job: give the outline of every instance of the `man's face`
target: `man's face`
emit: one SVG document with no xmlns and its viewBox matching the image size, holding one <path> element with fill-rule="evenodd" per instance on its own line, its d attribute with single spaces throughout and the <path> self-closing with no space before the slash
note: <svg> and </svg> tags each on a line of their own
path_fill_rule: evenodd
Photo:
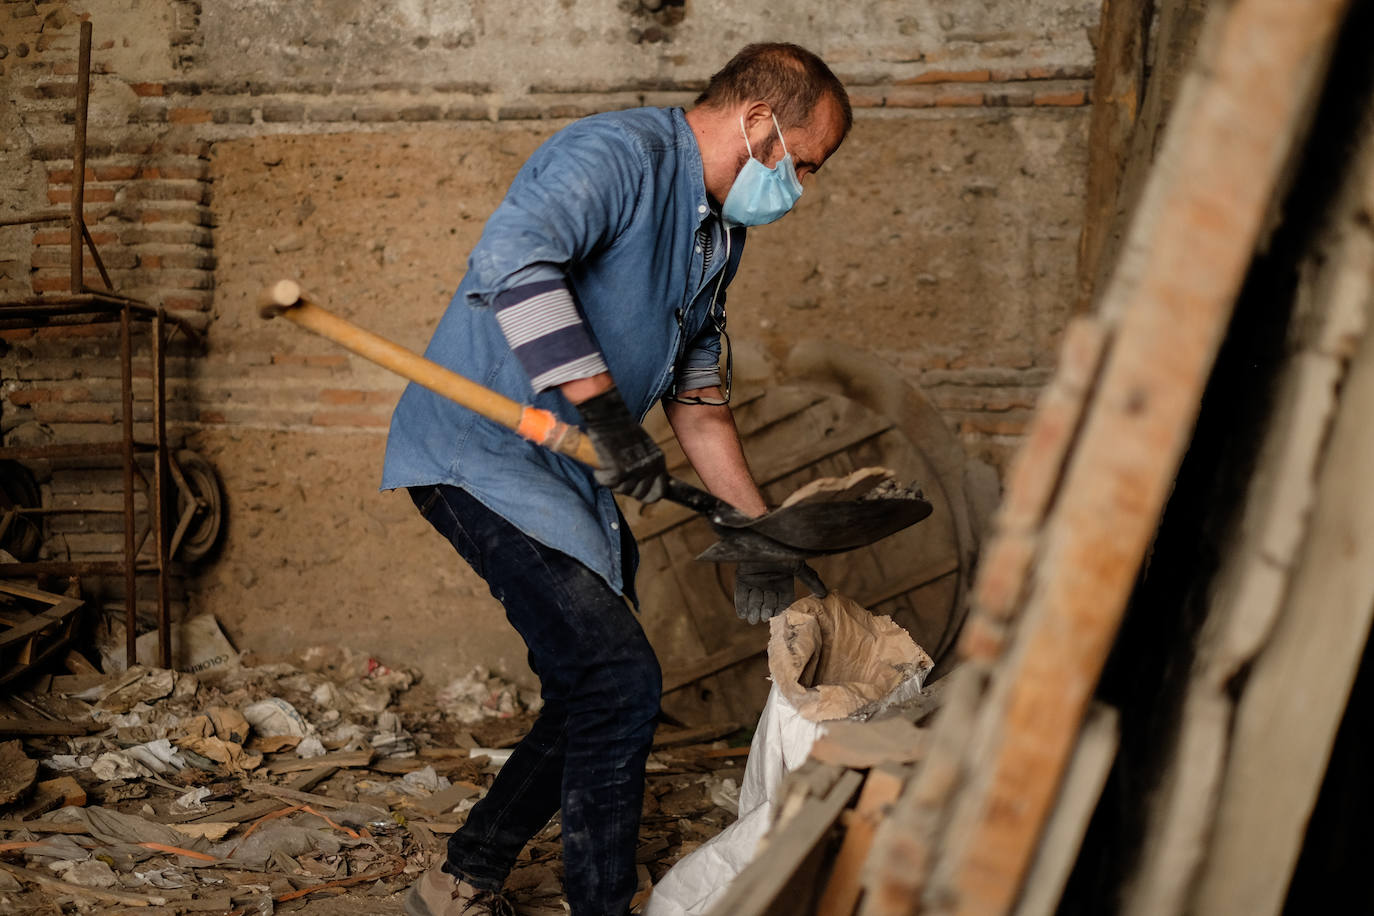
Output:
<svg viewBox="0 0 1374 916">
<path fill-rule="evenodd" d="M 840 106 L 831 95 L 825 95 L 818 103 L 807 121 L 801 125 L 784 128 L 787 152 L 791 153 L 798 179 L 804 184 L 808 176 L 817 171 L 835 150 L 843 138 L 843 121 Z M 783 144 L 778 141 L 778 132 L 771 117 L 762 119 L 749 130 L 750 143 L 763 165 L 773 169 L 784 156 Z M 747 151 L 741 149 L 736 175 L 749 157 Z"/>
</svg>

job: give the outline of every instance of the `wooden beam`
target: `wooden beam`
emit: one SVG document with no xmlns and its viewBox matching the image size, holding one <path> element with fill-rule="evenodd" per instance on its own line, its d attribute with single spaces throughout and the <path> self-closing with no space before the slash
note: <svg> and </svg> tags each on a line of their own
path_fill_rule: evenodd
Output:
<svg viewBox="0 0 1374 916">
<path fill-rule="evenodd" d="M 1374 499 L 1352 496 L 1351 488 L 1361 486 L 1374 462 L 1374 333 L 1367 332 L 1349 370 L 1323 465 L 1309 532 L 1273 634 L 1253 664 L 1238 706 L 1210 849 L 1190 910 L 1217 916 L 1264 916 L 1281 912 L 1338 727 L 1359 665 L 1374 613 Z M 1374 300 L 1366 306 L 1366 322 L 1374 322 Z"/>
<path fill-rule="evenodd" d="M 823 797 L 807 798 L 791 817 L 773 827 L 762 850 L 734 880 L 726 892 L 711 909 L 710 916 L 761 916 L 774 911 L 784 892 L 857 793 L 863 780 L 862 773 L 846 769 Z M 784 912 L 800 912 L 796 900 L 786 900 Z"/>
<path fill-rule="evenodd" d="M 1028 597 L 996 615 L 974 616 L 964 637 L 965 673 L 932 731 L 931 747 L 917 777 L 898 803 L 876 856 L 863 916 L 906 916 L 927 906 L 933 912 L 1002 916 L 1014 907 L 1071 756 L 1086 711 L 1196 419 L 1199 404 L 1237 295 L 1289 159 L 1297 152 L 1347 0 L 1292 4 L 1290 0 L 1237 0 L 1212 8 L 1213 21 L 1202 30 L 1195 62 L 1172 110 L 1164 139 L 1096 317 L 1106 334 L 1103 364 L 1042 528 L 1024 535 L 1035 564 Z"/>
<path fill-rule="evenodd" d="M 1054 916 L 1117 753 L 1120 742 L 1119 714 L 1114 708 L 1097 704 L 1088 716 L 1064 779 L 1062 788 L 1026 880 L 1026 885 L 1015 911 L 1015 916 Z"/>
<path fill-rule="evenodd" d="M 1300 143 L 1347 1 L 1239 0 L 1214 9 L 1217 16 L 1183 90 L 1103 304 L 1102 315 L 1115 324 L 1115 335 L 1061 490 L 1045 526 L 1036 584 L 978 730 L 988 737 L 959 799 L 936 872 L 942 876 L 934 894 L 958 901 L 957 913 L 1005 914 L 1014 903 L 1049 812 L 1090 700 L 1196 419 L 1200 399 L 1281 176 Z"/>
<path fill-rule="evenodd" d="M 1310 531 L 1320 466 L 1358 335 L 1368 332 L 1367 304 L 1374 295 L 1374 237 L 1368 232 L 1365 215 L 1374 204 L 1374 124 L 1366 124 L 1361 151 L 1327 224 L 1306 255 L 1296 296 L 1301 312 L 1291 344 L 1293 352 L 1279 374 L 1273 407 L 1256 462 L 1236 540 L 1224 548 L 1224 562 L 1217 575 L 1180 716 L 1179 733 L 1160 766 L 1159 787 L 1150 800 L 1142 850 L 1122 894 L 1122 916 L 1182 916 L 1210 840 L 1235 717 L 1235 685 L 1274 632 L 1297 559 Z"/>
<path fill-rule="evenodd" d="M 1089 130 L 1085 212 L 1078 253 L 1078 297 L 1075 312 L 1089 312 L 1102 260 L 1115 252 L 1105 250 L 1116 226 L 1120 185 L 1144 93 L 1146 44 L 1154 0 L 1103 0 L 1099 23 Z"/>
</svg>

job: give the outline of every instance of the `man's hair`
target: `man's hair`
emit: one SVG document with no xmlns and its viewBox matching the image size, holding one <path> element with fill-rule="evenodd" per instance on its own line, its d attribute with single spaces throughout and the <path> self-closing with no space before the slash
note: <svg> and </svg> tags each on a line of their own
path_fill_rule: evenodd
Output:
<svg viewBox="0 0 1374 916">
<path fill-rule="evenodd" d="M 843 119 L 843 138 L 852 126 L 852 109 L 843 84 L 817 55 L 795 44 L 783 43 L 758 43 L 748 45 L 711 77 L 705 90 L 696 100 L 696 105 L 723 108 L 744 102 L 763 101 L 770 105 L 781 127 L 796 127 L 806 122 L 823 96 L 829 95 L 839 104 Z"/>
</svg>

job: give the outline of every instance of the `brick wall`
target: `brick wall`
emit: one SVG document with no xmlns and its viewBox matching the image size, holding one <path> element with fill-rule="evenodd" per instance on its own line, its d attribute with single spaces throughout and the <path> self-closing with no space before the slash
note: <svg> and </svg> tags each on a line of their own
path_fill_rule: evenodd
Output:
<svg viewBox="0 0 1374 916">
<path fill-rule="evenodd" d="M 820 51 L 849 86 L 858 116 L 854 136 L 803 198 L 798 215 L 757 234 L 732 297 L 732 331 L 775 356 L 800 336 L 832 336 L 872 349 L 921 383 L 974 452 L 1001 466 L 1022 437 L 1037 394 L 1048 378 L 1071 296 L 1097 0 L 1003 4 L 922 2 L 841 6 L 806 0 L 755 10 L 713 0 L 692 3 L 460 3 L 418 11 L 407 5 L 229 4 L 3 0 L 0 4 L 0 76 L 14 89 L 0 105 L 6 167 L 0 213 L 65 206 L 71 192 L 71 119 L 78 22 L 91 15 L 95 28 L 86 193 L 87 222 L 118 290 L 170 308 L 207 332 L 204 350 L 179 346 L 169 366 L 169 413 L 175 437 L 213 457 L 227 481 L 230 537 L 219 560 L 191 582 L 191 606 L 215 610 L 250 644 L 255 625 L 286 626 L 275 612 L 283 595 L 306 602 L 306 621 L 280 639 L 304 639 L 325 608 L 343 608 L 364 634 L 380 603 L 419 600 L 392 580 L 343 588 L 343 566 L 401 562 L 422 548 L 408 507 L 374 494 L 381 442 L 400 382 L 293 328 L 263 324 L 251 312 L 256 289 L 280 276 L 294 276 L 339 312 L 411 347 L 423 347 L 488 213 L 525 155 L 568 118 L 636 105 L 686 105 L 735 45 L 764 38 L 791 39 Z M 0 430 L 8 441 L 83 441 L 112 434 L 118 387 L 111 328 L 7 332 L 0 362 Z M 65 228 L 0 229 L 0 295 L 63 290 L 67 282 Z M 120 549 L 109 519 L 65 517 L 53 525 L 52 553 L 98 556 Z M 110 472 L 55 468 L 44 498 L 110 500 Z M 493 637 L 470 652 L 520 661 L 519 649 Z M 446 573 L 447 586 L 482 593 L 458 573 Z M 322 498 L 321 464 L 333 490 Z M 342 529 L 358 544 L 333 544 Z"/>
</svg>

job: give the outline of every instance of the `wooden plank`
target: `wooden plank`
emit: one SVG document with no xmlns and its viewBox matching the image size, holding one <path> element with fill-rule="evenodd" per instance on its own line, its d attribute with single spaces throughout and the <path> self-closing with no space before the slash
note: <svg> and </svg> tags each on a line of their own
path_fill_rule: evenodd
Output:
<svg viewBox="0 0 1374 916">
<path fill-rule="evenodd" d="M 91 727 L 85 725 L 48 720 L 10 717 L 11 718 L 0 718 L 0 735 L 41 736 L 83 736 L 91 732 Z"/>
<path fill-rule="evenodd" d="M 1015 916 L 1054 916 L 1116 755 L 1120 742 L 1119 713 L 1113 708 L 1098 703 L 1089 713 L 1067 771 L 1054 808 L 1028 874 L 1025 889 L 1015 910 Z"/>
<path fill-rule="evenodd" d="M 141 895 L 107 889 L 87 887 L 59 880 L 37 871 L 23 868 L 0 862 L 0 869 L 22 880 L 45 887 L 62 895 L 93 899 L 112 904 L 135 907 L 160 906 L 166 902 L 166 897 Z"/>
<path fill-rule="evenodd" d="M 20 741 L 12 740 L 0 744 L 0 806 L 12 804 L 24 796 L 37 780 L 38 770 L 38 761 L 28 758 Z"/>
<path fill-rule="evenodd" d="M 1150 17 L 1156 5 L 1150 0 L 1103 0 L 1099 22 L 1089 133 L 1085 212 L 1078 254 L 1078 294 L 1076 312 L 1089 311 L 1102 260 L 1112 260 L 1114 249 L 1104 250 L 1118 224 L 1119 190 L 1144 90 L 1146 47 Z"/>
<path fill-rule="evenodd" d="M 879 907 L 865 914 L 890 913 L 892 902 L 919 895 L 950 902 L 950 911 L 971 914 L 1005 914 L 1013 907 L 1077 737 L 1081 723 L 1196 418 L 1199 402 L 1281 174 L 1294 154 L 1346 1 L 1239 0 L 1214 7 L 1216 21 L 1182 92 L 1120 261 L 1104 296 L 1101 315 L 1114 334 L 1096 391 L 1043 533 L 1035 588 L 982 711 L 958 710 L 979 720 L 933 769 L 960 785 L 944 831 L 909 844 L 884 863 Z M 951 705 L 935 726 L 937 732 L 957 718 Z M 970 748 L 973 733 L 979 735 L 977 757 Z M 925 804 L 916 790 L 912 804 Z"/>
<path fill-rule="evenodd" d="M 1374 456 L 1374 333 L 1366 333 L 1349 371 L 1322 468 L 1317 499 L 1307 537 L 1275 630 L 1252 666 L 1239 702 L 1210 850 L 1191 905 L 1194 912 L 1256 916 L 1280 912 L 1340 721 L 1369 633 L 1374 607 L 1374 499 L 1351 497 L 1351 486 L 1367 478 Z M 1374 323 L 1373 301 L 1366 306 L 1367 321 Z"/>
<path fill-rule="evenodd" d="M 1237 542 L 1226 551 L 1187 686 L 1178 737 L 1160 767 L 1160 787 L 1152 796 L 1142 849 L 1122 896 L 1122 916 L 1176 916 L 1183 913 L 1210 838 L 1234 720 L 1234 687 L 1238 673 L 1248 666 L 1273 633 L 1299 550 L 1308 536 L 1323 450 L 1328 442 L 1350 357 L 1369 322 L 1367 307 L 1374 290 L 1374 241 L 1365 225 L 1365 215 L 1374 203 L 1374 125 L 1366 125 L 1362 147 L 1320 237 L 1311 244 L 1296 297 L 1294 354 L 1280 373 L 1275 401 L 1248 490 Z"/>
<path fill-rule="evenodd" d="M 816 909 L 816 916 L 851 916 L 858 902 L 861 891 L 859 873 L 871 847 L 877 827 L 883 817 L 885 809 L 896 800 L 905 784 L 908 773 L 905 769 L 889 765 L 875 768 L 868 774 L 853 811 L 853 817 L 848 820 L 845 836 Z"/>
<path fill-rule="evenodd" d="M 867 722 L 836 720 L 825 723 L 823 732 L 813 745 L 809 757 L 824 763 L 858 769 L 866 769 L 886 764 L 899 764 L 916 762 L 924 756 L 927 745 L 926 734 L 903 717 L 895 715 Z"/>
<path fill-rule="evenodd" d="M 760 916 L 776 904 L 784 890 L 854 797 L 863 781 L 863 776 L 855 771 L 845 771 L 824 797 L 807 799 L 781 827 L 775 825 L 766 846 L 734 880 L 728 889 L 711 909 L 710 916 Z M 796 913 L 795 899 L 787 902 Z"/>
<path fill-rule="evenodd" d="M 264 765 L 263 770 L 274 775 L 318 769 L 322 767 L 345 768 L 366 767 L 374 760 L 376 752 L 373 748 L 351 752 L 335 752 L 309 758 L 295 758 L 285 757 L 269 761 Z"/>
</svg>

